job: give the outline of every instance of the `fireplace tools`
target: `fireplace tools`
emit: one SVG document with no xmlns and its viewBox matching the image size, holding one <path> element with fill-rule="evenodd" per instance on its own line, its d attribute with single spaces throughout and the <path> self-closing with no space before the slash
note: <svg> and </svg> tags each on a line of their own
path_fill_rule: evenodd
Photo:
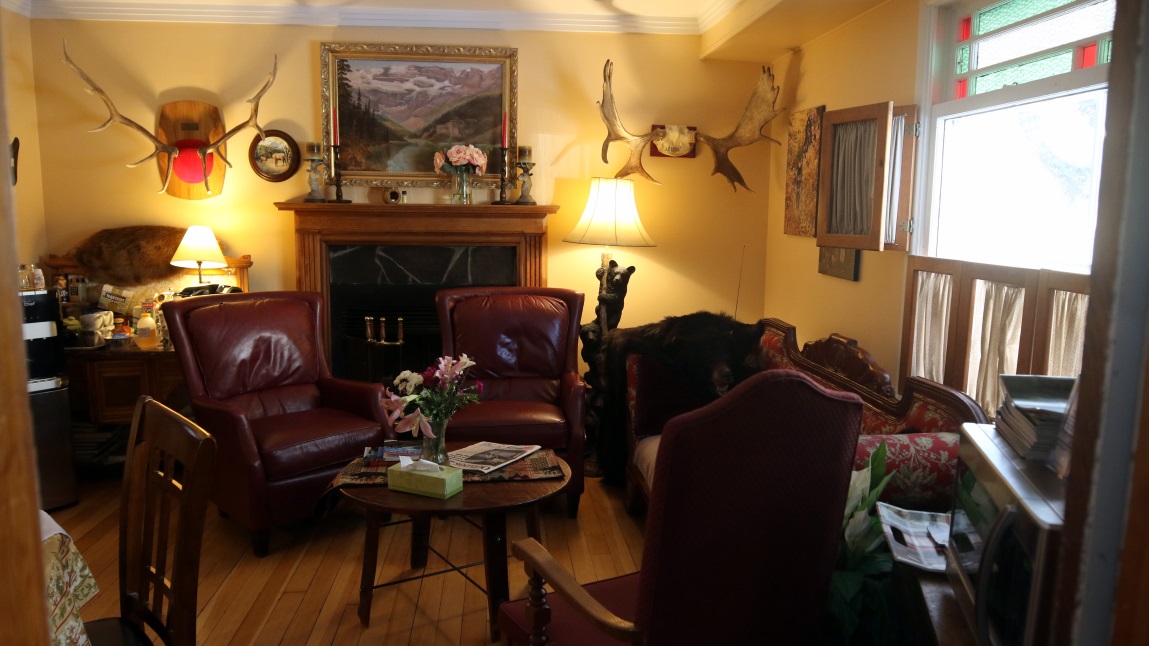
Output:
<svg viewBox="0 0 1149 646">
<path fill-rule="evenodd" d="M 371 343 L 386 346 L 400 346 L 404 344 L 404 320 L 401 316 L 397 318 L 397 341 L 387 341 L 386 336 L 386 317 L 379 317 L 379 333 L 377 338 L 375 332 L 374 317 L 367 316 L 363 318 L 365 323 L 366 340 Z"/>
</svg>

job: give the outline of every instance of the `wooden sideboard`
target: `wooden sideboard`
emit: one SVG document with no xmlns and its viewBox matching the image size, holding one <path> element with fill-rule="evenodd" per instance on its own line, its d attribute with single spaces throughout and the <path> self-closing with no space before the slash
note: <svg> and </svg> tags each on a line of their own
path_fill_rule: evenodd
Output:
<svg viewBox="0 0 1149 646">
<path fill-rule="evenodd" d="M 73 419 L 84 420 L 96 425 L 131 423 L 136 401 L 142 395 L 149 395 L 178 411 L 187 404 L 187 395 L 176 353 L 172 350 L 116 349 L 102 347 L 94 349 L 70 348 L 65 350 Z"/>
</svg>

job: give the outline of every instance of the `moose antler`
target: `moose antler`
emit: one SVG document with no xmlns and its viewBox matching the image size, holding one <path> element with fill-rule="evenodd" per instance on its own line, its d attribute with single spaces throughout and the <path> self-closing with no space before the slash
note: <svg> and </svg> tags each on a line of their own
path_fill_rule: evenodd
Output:
<svg viewBox="0 0 1149 646">
<path fill-rule="evenodd" d="M 763 72 L 738 123 L 729 135 L 719 138 L 713 137 L 700 132 L 696 134 L 697 140 L 711 147 L 715 158 L 713 174 L 722 174 L 736 192 L 738 184 L 750 191 L 741 174 L 729 159 L 729 152 L 734 148 L 749 145 L 763 138 L 778 145 L 780 142 L 761 133 L 762 128 L 783 111 L 774 108 L 779 92 L 770 69 L 763 66 Z M 607 148 L 612 141 L 623 141 L 630 149 L 630 155 L 626 164 L 614 176 L 619 178 L 636 173 L 657 183 L 642 167 L 641 158 L 643 150 L 650 141 L 659 142 L 666 134 L 666 128 L 657 128 L 644 135 L 636 135 L 629 133 L 621 123 L 613 97 L 611 82 L 613 63 L 607 60 L 604 70 L 603 99 L 600 104 L 602 118 L 607 125 L 608 135 L 603 144 L 603 161 L 607 162 Z"/>
<path fill-rule="evenodd" d="M 131 169 L 154 158 L 161 153 L 167 153 L 167 167 L 163 177 L 163 185 L 158 192 L 163 193 L 167 188 L 172 172 L 175 159 L 179 153 L 179 149 L 175 146 L 166 144 L 160 140 L 148 130 L 136 122 L 122 115 L 107 94 L 73 61 L 68 53 L 65 40 L 64 45 L 64 60 L 68 66 L 80 76 L 88 86 L 85 91 L 100 98 L 105 105 L 109 112 L 109 118 L 102 124 L 88 132 L 100 132 L 115 122 L 126 126 L 145 136 L 156 147 L 152 153 L 136 162 L 127 164 Z"/>
<path fill-rule="evenodd" d="M 630 149 L 628 161 L 616 174 L 617 179 L 635 173 L 657 184 L 660 183 L 647 173 L 641 163 L 642 152 L 649 143 L 660 139 L 665 136 L 665 129 L 655 129 L 644 135 L 638 136 L 631 133 L 624 127 L 618 114 L 617 107 L 613 99 L 612 84 L 613 62 L 608 59 L 604 67 L 603 97 L 600 104 L 602 118 L 607 127 L 608 135 L 602 145 L 602 158 L 604 163 L 608 163 L 608 147 L 611 142 L 618 141 L 625 142 Z"/>
<path fill-rule="evenodd" d="M 781 142 L 762 134 L 761 129 L 783 111 L 774 108 L 780 89 L 774 84 L 774 77 L 770 69 L 763 66 L 763 72 L 738 123 L 730 134 L 721 138 L 715 138 L 699 132 L 696 136 L 698 140 L 709 145 L 713 151 L 715 160 L 712 175 L 721 173 L 728 181 L 736 193 L 738 184 L 749 190 L 741 174 L 729 159 L 728 154 L 731 149 L 752 144 L 762 139 L 781 145 Z"/>
<path fill-rule="evenodd" d="M 261 140 L 266 136 L 264 130 L 257 122 L 259 102 L 262 97 L 270 88 L 275 79 L 277 72 L 277 55 L 273 62 L 273 67 L 270 73 L 269 78 L 262 88 L 247 102 L 251 104 L 250 117 L 244 122 L 235 126 L 228 131 L 219 139 L 205 146 L 199 147 L 197 151 L 203 171 L 205 189 L 210 195 L 211 191 L 208 181 L 208 176 L 206 164 L 207 155 L 213 152 L 229 167 L 233 167 L 221 150 L 221 146 L 228 140 L 239 132 L 248 127 L 253 127 L 259 132 Z"/>
</svg>

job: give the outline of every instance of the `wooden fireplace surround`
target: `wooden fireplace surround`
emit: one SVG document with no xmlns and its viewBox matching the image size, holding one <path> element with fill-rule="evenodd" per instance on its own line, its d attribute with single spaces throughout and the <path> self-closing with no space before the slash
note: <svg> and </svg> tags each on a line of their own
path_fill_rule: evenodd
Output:
<svg viewBox="0 0 1149 646">
<path fill-rule="evenodd" d="M 546 286 L 546 217 L 559 209 L 558 205 L 470 205 L 330 203 L 280 202 L 274 204 L 280 211 L 293 211 L 296 247 L 296 288 L 301 291 L 322 292 L 325 310 L 330 302 L 327 258 L 329 245 L 423 245 L 512 246 L 516 248 L 518 286 Z M 329 326 L 330 310 L 325 312 L 324 336 L 330 353 Z"/>
</svg>

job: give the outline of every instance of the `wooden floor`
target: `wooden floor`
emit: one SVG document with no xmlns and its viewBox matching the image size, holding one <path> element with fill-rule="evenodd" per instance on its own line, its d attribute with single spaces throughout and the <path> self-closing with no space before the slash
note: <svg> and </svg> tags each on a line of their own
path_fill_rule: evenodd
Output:
<svg viewBox="0 0 1149 646">
<path fill-rule="evenodd" d="M 270 555 L 258 559 L 251 554 L 247 534 L 231 521 L 209 510 L 204 537 L 199 585 L 198 642 L 202 644 L 418 644 L 471 645 L 490 644 L 484 594 L 454 572 L 375 591 L 370 629 L 362 626 L 356 614 L 364 535 L 362 514 L 343 503 L 321 522 L 273 532 Z M 566 519 L 564 498 L 549 500 L 542 508 L 543 544 L 583 583 L 635 571 L 641 561 L 643 519 L 630 517 L 622 508 L 622 490 L 602 485 L 601 480 L 588 479 L 577 520 Z M 79 504 L 50 514 L 70 533 L 94 574 L 102 592 L 81 609 L 85 621 L 118 614 L 117 532 L 120 473 L 85 474 L 81 482 Z M 432 545 L 457 564 L 482 560 L 482 533 L 460 518 L 433 521 Z M 378 582 L 419 574 L 409 568 L 410 524 L 386 527 L 380 535 Z M 526 596 L 526 578 L 520 561 L 509 562 L 511 598 Z M 508 517 L 508 536 L 511 541 L 526 537 L 525 520 L 520 513 Z M 444 563 L 432 553 L 426 571 L 441 569 Z M 469 568 L 470 576 L 483 583 L 483 567 Z"/>
</svg>

